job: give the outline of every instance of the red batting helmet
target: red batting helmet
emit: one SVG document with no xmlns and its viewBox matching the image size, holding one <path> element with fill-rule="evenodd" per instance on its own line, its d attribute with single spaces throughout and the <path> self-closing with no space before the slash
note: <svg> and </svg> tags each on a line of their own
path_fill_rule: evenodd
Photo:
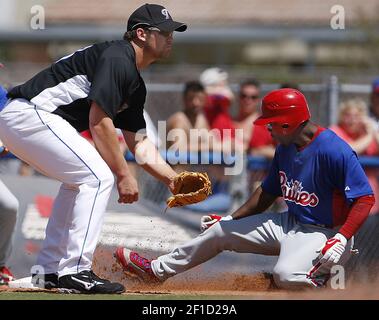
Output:
<svg viewBox="0 0 379 320">
<path fill-rule="evenodd" d="M 262 115 L 253 122 L 257 125 L 275 124 L 281 126 L 281 134 L 286 135 L 290 134 L 304 122 L 310 119 L 310 113 L 306 99 L 300 91 L 290 88 L 285 88 L 281 89 L 275 90 L 269 93 L 263 98 L 261 107 Z"/>
</svg>

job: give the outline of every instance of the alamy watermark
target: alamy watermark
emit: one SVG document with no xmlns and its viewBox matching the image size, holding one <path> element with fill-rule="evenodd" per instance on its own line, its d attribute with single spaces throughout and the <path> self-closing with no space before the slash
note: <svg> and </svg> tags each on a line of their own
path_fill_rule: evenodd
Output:
<svg viewBox="0 0 379 320">
<path fill-rule="evenodd" d="M 334 14 L 333 15 L 330 20 L 330 27 L 334 30 L 344 30 L 345 28 L 345 8 L 341 5 L 335 4 L 337 5 L 332 6 L 330 10 L 330 13 Z"/>
<path fill-rule="evenodd" d="M 32 6 L 30 11 L 31 17 L 30 22 L 30 26 L 32 30 L 44 30 L 45 28 L 45 10 L 43 6 L 41 5 L 36 5 Z"/>
<path fill-rule="evenodd" d="M 345 268 L 341 265 L 333 265 L 330 271 L 330 285 L 332 289 L 337 290 L 342 290 L 346 288 L 346 284 Z"/>
<path fill-rule="evenodd" d="M 343 5 L 336 4 L 331 7 L 330 13 L 333 14 L 330 20 L 330 27 L 334 30 L 345 30 L 345 9 Z M 30 21 L 30 25 L 31 29 L 36 30 L 41 30 L 45 29 L 45 8 L 41 5 L 33 5 L 30 10 L 31 17 Z"/>
</svg>

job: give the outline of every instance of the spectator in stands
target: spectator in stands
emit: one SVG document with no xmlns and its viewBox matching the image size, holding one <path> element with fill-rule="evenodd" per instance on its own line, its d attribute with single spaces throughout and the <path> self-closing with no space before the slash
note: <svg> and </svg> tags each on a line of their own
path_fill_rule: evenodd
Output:
<svg viewBox="0 0 379 320">
<path fill-rule="evenodd" d="M 211 68 L 204 71 L 200 77 L 200 81 L 190 81 L 185 84 L 183 94 L 183 109 L 170 117 L 167 122 L 167 146 L 170 147 L 174 145 L 176 150 L 184 151 L 200 151 L 208 153 L 215 152 L 227 152 L 234 148 L 233 142 L 226 137 L 231 138 L 234 134 L 234 128 L 232 120 L 229 114 L 229 109 L 234 96 L 227 83 L 227 73 L 219 68 Z M 222 166 L 209 166 L 207 171 L 212 181 L 212 196 L 200 203 L 196 204 L 190 206 L 192 210 L 204 211 L 208 211 L 211 209 L 221 211 L 227 210 L 230 204 L 230 198 L 227 192 L 228 184 Z M 185 165 L 175 166 L 175 171 L 182 171 L 188 169 Z M 191 138 L 190 130 L 199 130 L 194 134 Z M 195 135 L 200 139 L 192 139 Z M 173 129 L 180 129 L 180 131 L 173 131 Z M 229 133 L 224 131 L 225 129 L 229 129 Z"/>
<path fill-rule="evenodd" d="M 190 129 L 199 129 L 199 137 L 206 134 L 210 128 L 204 113 L 204 108 L 207 102 L 207 95 L 204 87 L 199 81 L 190 81 L 185 84 L 183 94 L 183 109 L 173 114 L 167 121 L 167 132 L 171 133 L 175 136 L 176 140 L 170 138 L 170 133 L 168 136 L 167 146 L 169 147 L 174 144 L 180 150 L 184 150 L 197 151 L 202 149 L 202 140 L 191 141 L 190 136 Z M 174 129 L 180 129 L 182 132 L 176 131 L 171 131 Z"/>
<path fill-rule="evenodd" d="M 275 152 L 275 144 L 267 128 L 263 126 L 256 126 L 252 123 L 260 114 L 260 82 L 255 79 L 248 79 L 240 84 L 239 95 L 239 104 L 238 115 L 234 123 L 235 127 L 243 130 L 243 142 L 245 151 L 257 156 L 263 156 L 272 159 Z"/>
<path fill-rule="evenodd" d="M 210 153 L 213 151 L 220 152 L 222 147 L 221 141 L 217 140 L 217 138 L 210 129 L 209 124 L 204 113 L 204 108 L 207 102 L 207 94 L 203 85 L 198 81 L 190 81 L 184 84 L 183 97 L 183 109 L 177 112 L 170 117 L 167 122 L 167 147 L 175 146 L 175 150 L 196 152 L 201 151 L 205 153 Z M 192 206 L 192 210 L 208 210 L 215 201 L 219 206 L 220 202 L 220 197 L 214 198 L 215 194 L 219 193 L 221 184 L 225 187 L 222 181 L 224 177 L 222 168 L 218 166 L 210 166 L 206 169 L 212 181 L 213 189 L 213 195 L 201 203 Z M 185 170 L 192 170 L 187 165 L 177 165 L 174 169 L 178 172 Z M 198 130 L 191 136 L 191 130 Z M 227 206 L 229 206 L 229 200 L 227 200 Z M 195 140 L 193 137 L 199 137 Z"/>
<path fill-rule="evenodd" d="M 339 107 L 339 112 L 338 123 L 330 127 L 335 133 L 347 142 L 358 155 L 373 156 L 379 156 L 379 147 L 378 140 L 379 142 L 378 132 L 373 121 L 368 116 L 368 109 L 366 103 L 360 99 L 351 99 L 341 103 Z M 365 168 L 365 171 L 375 195 L 379 197 L 379 186 L 377 178 L 379 173 L 378 169 Z M 373 208 L 371 209 L 370 214 L 377 213 L 379 208 L 378 204 L 375 204 Z"/>
<path fill-rule="evenodd" d="M 330 128 L 342 138 L 349 143 L 354 150 L 359 154 L 370 155 L 377 155 L 379 151 L 378 145 L 375 136 L 376 132 L 372 122 L 369 118 L 366 103 L 360 99 L 351 99 L 341 103 L 339 109 L 338 123 Z"/>
<path fill-rule="evenodd" d="M 248 148 L 249 148 L 249 153 L 254 156 L 262 156 L 270 160 L 272 160 L 274 156 L 275 152 L 276 144 L 266 127 L 259 126 L 253 125 L 252 135 L 250 141 Z"/>
<path fill-rule="evenodd" d="M 237 118 L 236 118 L 234 123 L 235 127 L 243 130 L 243 134 L 244 150 L 247 150 L 252 137 L 253 129 L 253 121 L 259 116 L 260 91 L 260 84 L 258 80 L 254 79 L 250 79 L 241 83 L 239 87 L 238 112 Z"/>
<path fill-rule="evenodd" d="M 215 67 L 216 68 L 210 68 L 203 71 L 200 76 L 200 81 L 205 88 L 207 95 L 207 101 L 204 110 L 206 117 L 211 129 L 218 129 L 222 140 L 226 138 L 234 138 L 234 124 L 230 112 L 231 103 L 234 101 L 234 95 L 228 83 L 228 73 L 223 69 Z"/>
</svg>

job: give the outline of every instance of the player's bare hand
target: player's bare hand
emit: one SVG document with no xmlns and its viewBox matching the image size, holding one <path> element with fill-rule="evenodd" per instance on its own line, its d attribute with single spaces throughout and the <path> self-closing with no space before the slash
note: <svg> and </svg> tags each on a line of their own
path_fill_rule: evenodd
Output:
<svg viewBox="0 0 379 320">
<path fill-rule="evenodd" d="M 175 181 L 174 177 L 173 177 L 168 184 L 169 185 L 167 185 L 171 193 L 174 194 L 175 186 Z"/>
<path fill-rule="evenodd" d="M 373 120 L 368 117 L 364 117 L 362 120 L 362 122 L 364 126 L 366 133 L 372 135 L 370 134 L 374 134 L 377 129 L 377 124 Z"/>
<path fill-rule="evenodd" d="M 117 187 L 119 195 L 118 203 L 132 203 L 136 201 L 138 201 L 139 190 L 138 189 L 138 184 L 136 180 L 131 174 L 125 176 L 119 177 L 117 179 Z"/>
</svg>

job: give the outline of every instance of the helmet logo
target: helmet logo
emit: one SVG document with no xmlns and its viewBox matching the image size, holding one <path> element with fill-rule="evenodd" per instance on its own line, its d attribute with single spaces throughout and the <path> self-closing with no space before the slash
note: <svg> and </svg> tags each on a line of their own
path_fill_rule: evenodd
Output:
<svg viewBox="0 0 379 320">
<path fill-rule="evenodd" d="M 268 102 L 266 105 L 267 107 L 272 108 L 278 108 L 279 106 L 279 104 L 275 102 Z"/>
<path fill-rule="evenodd" d="M 167 9 L 162 9 L 161 12 L 165 17 L 166 20 L 170 19 L 170 17 L 169 13 Z"/>
</svg>

